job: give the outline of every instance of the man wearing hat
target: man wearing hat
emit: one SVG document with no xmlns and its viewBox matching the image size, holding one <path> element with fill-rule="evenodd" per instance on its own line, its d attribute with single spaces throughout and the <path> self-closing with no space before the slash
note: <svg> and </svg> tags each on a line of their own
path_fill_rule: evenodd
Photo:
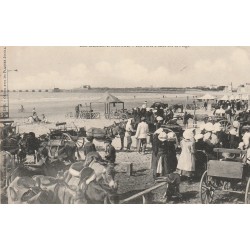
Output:
<svg viewBox="0 0 250 250">
<path fill-rule="evenodd" d="M 157 121 L 156 126 L 156 130 L 160 128 L 162 126 L 163 122 L 163 117 L 159 116 L 157 116 L 156 121 Z"/>
<path fill-rule="evenodd" d="M 145 117 L 143 117 L 142 116 L 141 121 L 138 125 L 135 137 L 137 140 L 137 151 L 139 152 L 143 151 L 143 153 L 145 153 L 147 141 L 147 136 L 149 132 L 149 128 L 147 123 L 145 121 Z"/>
<path fill-rule="evenodd" d="M 126 129 L 126 123 L 124 119 L 121 119 L 123 120 L 119 123 L 118 128 L 119 137 L 120 137 L 121 146 L 120 150 L 123 150 L 124 146 L 124 141 Z"/>
<path fill-rule="evenodd" d="M 197 133 L 194 137 L 195 141 L 195 149 L 198 150 L 205 150 L 205 142 L 203 141 L 204 135 L 200 133 L 198 135 Z"/>
<path fill-rule="evenodd" d="M 106 146 L 105 154 L 106 152 L 105 158 L 109 161 L 107 162 L 114 163 L 115 163 L 116 157 L 116 151 L 112 144 L 110 143 L 112 143 L 112 139 L 111 138 L 107 138 L 107 140 L 106 138 L 104 142 Z"/>
<path fill-rule="evenodd" d="M 229 140 L 230 148 L 237 148 L 239 144 L 240 140 L 240 137 L 238 135 L 237 130 L 236 128 L 232 128 L 229 132 Z"/>
<path fill-rule="evenodd" d="M 84 145 L 83 150 L 85 156 L 85 158 L 87 154 L 91 152 L 96 152 L 95 144 L 93 142 L 94 137 L 92 136 L 87 136 L 87 141 Z"/>
<path fill-rule="evenodd" d="M 150 108 L 146 108 L 146 122 L 149 124 L 153 124 L 154 122 L 154 115 L 151 109 Z"/>
</svg>

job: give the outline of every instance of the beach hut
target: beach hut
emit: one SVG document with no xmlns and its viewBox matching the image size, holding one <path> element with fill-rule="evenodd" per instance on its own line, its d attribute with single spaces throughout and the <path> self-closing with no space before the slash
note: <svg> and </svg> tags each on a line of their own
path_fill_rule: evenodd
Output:
<svg viewBox="0 0 250 250">
<path fill-rule="evenodd" d="M 238 93 L 235 97 L 235 100 L 240 100 L 242 96 L 239 94 Z"/>
<path fill-rule="evenodd" d="M 235 100 L 235 96 L 233 95 L 232 94 L 229 98 L 230 101 Z"/>
<path fill-rule="evenodd" d="M 117 104 L 122 104 L 122 110 L 124 110 L 124 102 L 122 101 L 118 98 L 108 92 L 105 92 L 103 96 L 99 99 L 97 101 L 93 102 L 90 103 L 90 108 L 93 103 L 104 103 L 105 109 L 105 116 L 106 114 L 109 118 L 111 111 L 111 105 L 113 105 L 113 107 Z"/>
<path fill-rule="evenodd" d="M 196 99 L 203 100 L 213 100 L 216 98 L 210 94 L 205 94 L 205 95 L 199 98 Z"/>
</svg>

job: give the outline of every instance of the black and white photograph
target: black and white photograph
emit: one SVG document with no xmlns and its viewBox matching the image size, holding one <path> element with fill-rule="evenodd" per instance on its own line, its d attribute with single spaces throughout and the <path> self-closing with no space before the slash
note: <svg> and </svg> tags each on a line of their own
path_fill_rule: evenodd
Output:
<svg viewBox="0 0 250 250">
<path fill-rule="evenodd" d="M 230 1 L 165 0 L 143 1 L 87 0 L 55 1 L 9 0 L 0 3 L 0 203 L 0 223 L 1 249 L 109 249 L 190 249 L 194 250 L 229 249 L 247 249 L 249 234 L 248 204 L 250 197 L 250 160 L 249 131 L 250 65 L 249 4 L 246 0 Z"/>
<path fill-rule="evenodd" d="M 1 203 L 6 204 L 235 204 L 250 203 L 250 110 L 249 106 L 250 90 L 250 47 L 182 46 L 140 46 L 117 47 L 107 46 L 38 46 L 8 47 L 1 46 L 1 53 L 1 131 Z"/>
</svg>

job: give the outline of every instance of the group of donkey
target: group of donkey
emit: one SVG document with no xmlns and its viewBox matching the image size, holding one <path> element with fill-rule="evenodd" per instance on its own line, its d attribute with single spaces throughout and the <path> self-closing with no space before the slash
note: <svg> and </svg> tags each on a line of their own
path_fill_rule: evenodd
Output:
<svg viewBox="0 0 250 250">
<path fill-rule="evenodd" d="M 94 152 L 95 153 L 89 153 L 84 161 L 76 162 L 72 164 L 66 171 L 59 171 L 56 177 L 42 175 L 24 176 L 17 176 L 10 184 L 7 189 L 8 203 L 11 204 L 74 204 L 99 203 L 118 203 L 118 198 L 116 194 L 117 188 L 117 183 L 114 179 L 114 170 L 112 166 L 104 162 L 103 161 L 98 153 Z"/>
<path fill-rule="evenodd" d="M 58 150 L 54 147 L 49 147 L 50 143 L 46 134 L 35 138 L 34 132 L 7 136 L 6 129 L 1 131 L 1 186 L 3 188 L 7 188 L 8 192 L 8 202 L 11 203 L 98 203 L 107 203 L 111 202 L 110 189 L 113 193 L 115 185 L 113 173 L 107 163 L 100 161 L 94 165 L 101 169 L 101 176 L 94 178 L 87 186 L 85 183 L 87 173 L 91 176 L 95 176 L 95 172 L 94 168 L 86 168 L 81 173 L 81 178 L 77 178 L 71 175 L 71 182 L 75 179 L 78 184 L 70 185 L 65 181 L 61 177 L 70 172 L 71 167 L 74 167 L 76 163 L 81 166 L 85 166 L 84 161 L 80 158 L 75 157 L 79 152 L 76 144 L 73 140 L 65 142 Z M 57 152 L 56 157 L 50 158 L 41 166 L 34 166 L 34 164 L 29 165 L 24 163 L 26 156 L 30 154 L 37 158 L 41 155 L 41 151 L 45 149 L 52 151 L 51 154 L 55 155 L 55 149 Z M 105 129 L 91 128 L 87 131 L 86 136 L 91 134 L 95 138 L 99 140 L 103 140 L 108 137 L 115 137 L 118 133 L 113 125 Z M 58 179 L 58 173 L 62 176 Z M 69 168 L 70 161 L 72 165 Z M 85 177 L 82 176 L 85 172 Z"/>
</svg>

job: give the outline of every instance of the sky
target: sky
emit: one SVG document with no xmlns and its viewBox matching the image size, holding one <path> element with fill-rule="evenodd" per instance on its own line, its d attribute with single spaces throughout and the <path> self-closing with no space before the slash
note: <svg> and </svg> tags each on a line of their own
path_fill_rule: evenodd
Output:
<svg viewBox="0 0 250 250">
<path fill-rule="evenodd" d="M 91 85 L 91 87 L 174 87 L 207 86 L 212 84 L 219 85 L 227 85 L 232 82 L 234 87 L 240 84 L 250 82 L 250 47 L 137 47 L 55 47 L 35 47 L 7 47 L 7 66 L 9 70 L 18 68 L 18 72 L 9 72 L 9 89 L 48 89 L 56 87 L 69 89 L 79 87 L 82 85 Z"/>
</svg>

